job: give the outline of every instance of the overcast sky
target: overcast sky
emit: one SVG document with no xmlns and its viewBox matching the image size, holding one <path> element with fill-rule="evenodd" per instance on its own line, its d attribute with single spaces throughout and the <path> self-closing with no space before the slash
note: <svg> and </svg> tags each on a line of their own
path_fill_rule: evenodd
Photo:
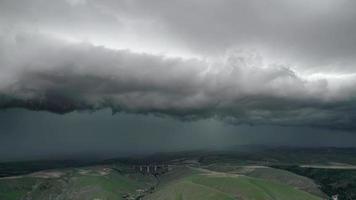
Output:
<svg viewBox="0 0 356 200">
<path fill-rule="evenodd" d="M 211 120 L 233 133 L 228 126 L 236 131 L 254 124 L 258 127 L 268 127 L 269 132 L 283 132 L 284 128 L 296 134 L 302 130 L 307 130 L 309 136 L 317 137 L 313 130 L 337 134 L 347 133 L 352 135 L 356 128 L 356 1 L 350 0 L 202 0 L 60 0 L 56 1 L 40 0 L 0 0 L 0 105 L 1 113 L 0 136 L 9 139 L 20 132 L 27 132 L 35 137 L 36 127 L 13 129 L 3 123 L 22 123 L 21 115 L 33 115 L 32 123 L 36 123 L 36 116 L 50 115 L 55 126 L 63 123 L 63 137 L 67 136 L 72 125 L 62 122 L 75 118 L 106 119 L 113 124 L 120 123 L 127 118 L 137 118 L 137 123 L 126 123 L 124 134 L 137 138 L 139 134 L 130 133 L 142 118 L 149 121 L 152 117 L 162 127 L 166 126 L 167 118 L 176 126 L 186 124 L 193 127 L 179 130 L 172 138 L 187 134 Z M 262 136 L 264 128 L 251 128 Z M 95 120 L 90 125 L 100 127 L 100 122 Z M 159 138 L 167 131 L 161 128 Z M 121 128 L 111 126 L 110 132 Z M 201 146 L 212 144 L 205 140 Z M 108 110 L 121 116 L 112 116 Z M 202 139 L 202 132 L 195 137 Z M 19 112 L 18 108 L 30 109 Z M 157 132 L 152 127 L 152 135 Z M 250 138 L 246 132 L 245 138 Z"/>
</svg>

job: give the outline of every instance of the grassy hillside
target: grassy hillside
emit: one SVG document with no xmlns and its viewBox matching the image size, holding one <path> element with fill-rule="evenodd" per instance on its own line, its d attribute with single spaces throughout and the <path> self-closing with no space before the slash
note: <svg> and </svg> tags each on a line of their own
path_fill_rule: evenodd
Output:
<svg viewBox="0 0 356 200">
<path fill-rule="evenodd" d="M 22 199 L 31 200 L 49 200 L 53 199 L 60 200 L 80 200 L 95 199 L 116 200 L 130 197 L 135 198 L 156 183 L 156 181 L 153 177 L 129 173 L 121 174 L 111 168 L 101 166 L 96 167 L 60 170 L 43 171 L 24 176 L 0 179 L 0 199 L 9 200 L 18 200 Z"/>
<path fill-rule="evenodd" d="M 127 166 L 117 165 L 84 167 L 41 171 L 25 175 L 0 179 L 0 199 L 13 200 L 83 200 L 94 199 L 107 200 L 134 199 L 144 196 L 145 199 L 158 200 L 201 200 L 228 200 L 232 199 L 253 200 L 261 199 L 266 200 L 320 200 L 321 198 L 316 195 L 311 194 L 298 188 L 296 184 L 304 184 L 308 185 L 309 180 L 289 172 L 265 167 L 237 166 L 230 166 L 221 164 L 216 166 L 212 165 L 205 168 L 180 165 L 171 166 L 171 170 L 163 174 L 157 180 L 154 176 L 140 173 Z"/>
<path fill-rule="evenodd" d="M 286 170 L 279 169 L 263 166 L 246 166 L 236 165 L 225 163 L 220 163 L 218 164 L 213 164 L 203 167 L 212 170 L 222 172 L 226 172 L 234 174 L 241 174 L 252 177 L 266 180 L 274 182 L 291 186 L 315 195 L 317 196 L 326 197 L 326 195 L 320 190 L 320 186 L 315 183 L 312 179 L 290 172 Z"/>
<path fill-rule="evenodd" d="M 158 187 L 156 192 L 145 197 L 145 199 L 156 200 L 178 200 L 183 199 L 206 200 L 227 199 L 225 200 L 234 199 L 242 199 L 255 200 L 259 199 L 268 200 L 283 200 L 287 199 L 292 200 L 320 200 L 321 198 L 290 186 L 266 180 L 240 175 L 202 170 L 200 174 L 195 171 L 190 175 L 186 175 L 178 179 L 175 179 L 170 182 L 165 182 Z"/>
<path fill-rule="evenodd" d="M 287 149 L 282 151 L 272 149 L 235 152 L 203 152 L 160 154 L 147 157 L 113 159 L 95 162 L 54 161 L 18 162 L 0 164 L 0 200 L 120 200 L 137 199 L 141 198 L 155 200 L 191 200 L 220 200 L 238 199 L 243 200 L 318 200 L 327 198 L 334 194 L 339 194 L 340 199 L 355 199 L 355 189 L 356 175 L 353 163 L 355 159 L 354 155 L 355 149 L 328 149 Z M 142 166 L 153 165 L 160 166 L 160 171 L 150 172 L 140 170 Z M 289 164 L 295 162 L 298 166 L 293 167 Z M 310 158 L 316 159 L 310 162 Z"/>
<path fill-rule="evenodd" d="M 293 172 L 313 179 L 320 184 L 323 191 L 330 196 L 333 195 L 338 195 L 340 200 L 351 200 L 356 199 L 356 169 L 330 168 L 310 168 L 295 166 L 276 166 Z"/>
<path fill-rule="evenodd" d="M 27 178 L 9 179 L 0 179 L 0 199 L 3 200 L 16 200 L 20 199 L 26 195 L 26 193 L 32 190 L 32 186 L 36 184 L 37 182 L 38 181 L 34 178 L 30 178 L 25 177 Z"/>
</svg>

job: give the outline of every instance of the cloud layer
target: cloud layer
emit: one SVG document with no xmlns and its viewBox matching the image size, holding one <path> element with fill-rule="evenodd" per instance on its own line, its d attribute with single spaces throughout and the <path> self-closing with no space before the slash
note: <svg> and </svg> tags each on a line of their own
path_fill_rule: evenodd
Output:
<svg viewBox="0 0 356 200">
<path fill-rule="evenodd" d="M 356 130 L 355 91 L 356 81 L 355 58 L 356 30 L 354 24 L 356 14 L 351 9 L 355 4 L 351 1 L 342 0 L 337 2 L 331 0 L 297 1 L 270 0 L 263 3 L 259 1 L 179 1 L 171 2 L 158 0 L 152 1 L 126 0 L 114 1 L 77 0 L 52 2 L 41 0 L 32 0 L 24 2 L 5 0 L 0 3 L 0 109 L 21 107 L 33 110 L 46 110 L 58 113 L 65 113 L 77 110 L 93 110 L 110 108 L 115 112 L 127 112 L 173 116 L 185 120 L 208 118 L 217 118 L 230 123 L 242 124 L 266 124 L 286 126 L 307 126 Z"/>
<path fill-rule="evenodd" d="M 0 90 L 2 96 L 0 106 L 3 108 L 22 107 L 34 110 L 47 110 L 59 113 L 64 113 L 76 110 L 92 110 L 106 108 L 112 108 L 114 112 L 121 111 L 141 113 L 151 113 L 168 115 L 183 119 L 195 119 L 211 117 L 219 118 L 234 123 L 319 126 L 334 128 L 354 128 L 353 121 L 355 117 L 354 109 L 355 105 L 353 94 L 354 94 L 355 78 L 344 78 L 340 81 L 326 78 L 307 78 L 298 76 L 296 72 L 287 66 L 264 63 L 263 57 L 253 51 L 232 50 L 224 57 L 215 61 L 192 59 L 170 58 L 154 55 L 133 53 L 127 50 L 112 50 L 102 47 L 93 46 L 89 43 L 71 43 L 37 34 L 21 34 L 11 36 L 2 36 L 1 41 L 1 79 Z"/>
</svg>

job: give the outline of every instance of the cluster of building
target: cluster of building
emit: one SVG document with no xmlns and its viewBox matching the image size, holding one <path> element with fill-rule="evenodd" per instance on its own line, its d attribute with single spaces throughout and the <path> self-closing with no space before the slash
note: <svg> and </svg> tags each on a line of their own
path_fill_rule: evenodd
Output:
<svg viewBox="0 0 356 200">
<path fill-rule="evenodd" d="M 145 165 L 134 165 L 133 167 L 135 171 L 139 171 L 140 173 L 147 174 L 157 175 L 162 174 L 166 172 L 170 171 L 170 169 L 169 165 L 165 164 L 149 164 Z"/>
</svg>

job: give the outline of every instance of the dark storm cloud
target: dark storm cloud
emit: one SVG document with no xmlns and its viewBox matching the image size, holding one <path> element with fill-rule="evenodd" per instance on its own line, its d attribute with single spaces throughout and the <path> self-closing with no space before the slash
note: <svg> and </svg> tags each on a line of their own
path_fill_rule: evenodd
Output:
<svg viewBox="0 0 356 200">
<path fill-rule="evenodd" d="M 346 0 L 288 1 L 276 0 L 263 1 L 160 1 L 108 1 L 81 0 L 55 1 L 33 0 L 21 2 L 5 0 L 0 2 L 0 108 L 20 107 L 35 110 L 46 110 L 58 113 L 65 113 L 77 110 L 93 110 L 110 108 L 115 112 L 127 112 L 173 116 L 182 119 L 216 118 L 236 124 L 267 124 L 287 126 L 312 126 L 356 130 L 355 94 L 356 78 L 355 72 L 356 38 L 354 3 Z"/>
<path fill-rule="evenodd" d="M 294 125 L 319 126 L 323 127 L 353 129 L 355 117 L 354 109 L 355 105 L 353 95 L 354 89 L 348 87 L 349 82 L 337 83 L 340 88 L 334 89 L 326 79 L 316 80 L 307 80 L 300 77 L 292 70 L 287 67 L 277 65 L 261 66 L 262 59 L 253 52 L 247 52 L 243 51 L 231 52 L 222 61 L 212 63 L 195 59 L 182 60 L 184 59 L 133 53 L 127 50 L 111 50 L 101 47 L 96 47 L 85 43 L 73 44 L 39 35 L 18 34 L 14 37 L 2 37 L 1 44 L 1 73 L 4 77 L 1 81 L 1 92 L 2 96 L 0 104 L 2 108 L 20 107 L 36 110 L 47 110 L 59 113 L 64 113 L 76 110 L 92 110 L 106 108 L 112 108 L 114 112 L 118 111 L 163 114 L 185 119 L 195 119 L 211 117 L 220 118 L 232 123 Z"/>
</svg>

